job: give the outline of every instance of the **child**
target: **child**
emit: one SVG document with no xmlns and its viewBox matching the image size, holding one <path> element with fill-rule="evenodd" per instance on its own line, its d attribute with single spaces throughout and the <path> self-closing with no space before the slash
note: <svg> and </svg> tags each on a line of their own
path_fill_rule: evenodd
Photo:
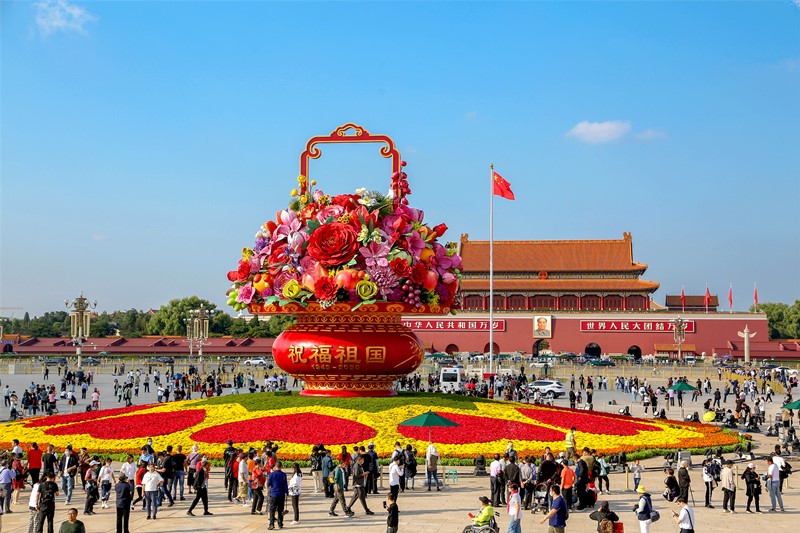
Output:
<svg viewBox="0 0 800 533">
<path fill-rule="evenodd" d="M 385 501 L 384 506 L 387 510 L 387 526 L 386 533 L 397 533 L 398 529 L 398 516 L 399 512 L 398 507 L 396 503 L 396 496 L 390 493 L 387 498 L 389 503 L 388 507 Z"/>
<path fill-rule="evenodd" d="M 641 474 L 643 470 L 638 459 L 636 459 L 634 466 L 630 469 L 633 473 L 634 485 L 634 490 L 637 489 L 641 480 Z"/>
</svg>

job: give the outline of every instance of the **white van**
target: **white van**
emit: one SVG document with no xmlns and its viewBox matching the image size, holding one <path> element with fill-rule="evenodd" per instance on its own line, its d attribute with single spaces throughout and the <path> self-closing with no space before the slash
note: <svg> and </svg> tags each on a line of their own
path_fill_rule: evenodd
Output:
<svg viewBox="0 0 800 533">
<path fill-rule="evenodd" d="M 440 372 L 440 388 L 442 392 L 447 393 L 463 392 L 466 384 L 466 374 L 464 369 L 459 367 L 443 367 Z"/>
</svg>

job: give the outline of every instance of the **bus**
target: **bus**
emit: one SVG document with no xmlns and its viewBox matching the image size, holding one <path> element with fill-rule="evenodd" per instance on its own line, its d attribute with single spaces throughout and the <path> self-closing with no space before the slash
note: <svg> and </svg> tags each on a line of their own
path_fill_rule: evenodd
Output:
<svg viewBox="0 0 800 533">
<path fill-rule="evenodd" d="M 465 370 L 460 367 L 443 367 L 440 372 L 440 387 L 442 392 L 447 393 L 459 393 L 464 391 L 465 385 L 467 380 Z"/>
</svg>

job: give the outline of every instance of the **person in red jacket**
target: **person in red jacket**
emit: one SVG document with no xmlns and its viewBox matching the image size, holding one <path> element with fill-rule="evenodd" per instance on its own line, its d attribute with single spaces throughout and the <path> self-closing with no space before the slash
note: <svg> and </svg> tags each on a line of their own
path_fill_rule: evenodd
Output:
<svg viewBox="0 0 800 533">
<path fill-rule="evenodd" d="M 28 451 L 28 463 L 27 467 L 31 477 L 31 485 L 34 485 L 39 482 L 39 478 L 42 465 L 42 452 L 38 447 L 37 443 L 32 443 L 31 447 Z"/>
</svg>

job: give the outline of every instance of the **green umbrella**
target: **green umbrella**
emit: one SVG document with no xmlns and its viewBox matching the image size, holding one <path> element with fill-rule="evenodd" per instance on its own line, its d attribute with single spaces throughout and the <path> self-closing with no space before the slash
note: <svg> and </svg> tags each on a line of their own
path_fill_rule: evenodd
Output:
<svg viewBox="0 0 800 533">
<path fill-rule="evenodd" d="M 425 427 L 429 427 L 429 441 L 431 441 L 431 428 L 436 427 L 450 427 L 461 426 L 457 423 L 429 410 L 429 411 L 400 423 L 401 426 Z"/>
<path fill-rule="evenodd" d="M 799 399 L 783 406 L 782 405 L 782 409 L 799 410 L 800 408 L 800 399 Z"/>
<path fill-rule="evenodd" d="M 692 391 L 697 390 L 697 388 L 685 382 L 681 381 L 679 381 L 669 388 L 670 390 L 683 391 Z"/>
</svg>

